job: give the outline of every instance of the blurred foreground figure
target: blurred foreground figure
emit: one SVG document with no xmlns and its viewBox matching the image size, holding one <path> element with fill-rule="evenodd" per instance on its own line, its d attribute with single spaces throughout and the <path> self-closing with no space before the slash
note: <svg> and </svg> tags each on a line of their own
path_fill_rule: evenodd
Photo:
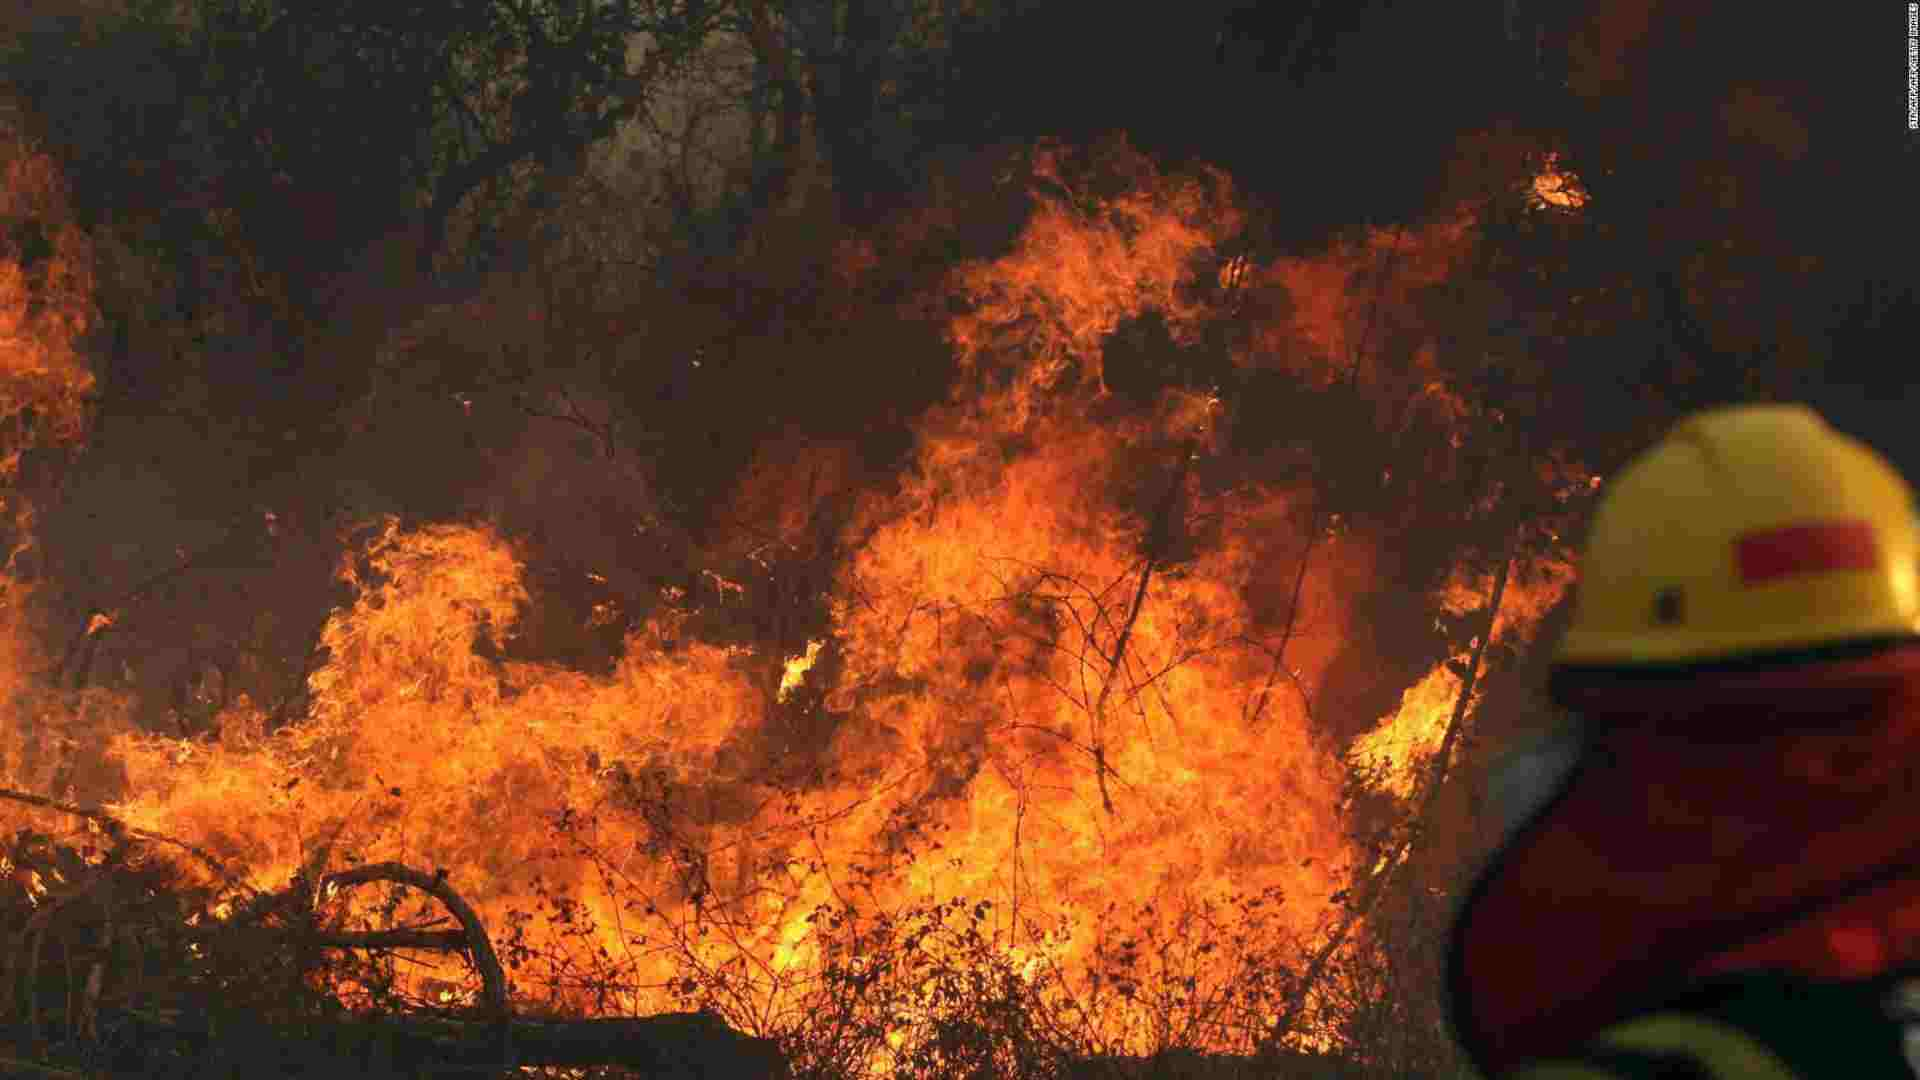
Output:
<svg viewBox="0 0 1920 1080">
<path fill-rule="evenodd" d="M 1480 1069 L 1503 1080 L 1694 1078 L 1916 1077 L 1920 1064 L 1920 601 L 1915 586 L 1920 544 L 1911 489 L 1887 462 L 1799 406 L 1740 406 L 1693 415 L 1613 479 L 1600 502 L 1584 552 L 1572 626 L 1555 660 L 1548 693 L 1569 715 L 1557 736 L 1514 759 L 1496 785 L 1510 818 L 1507 839 L 1466 899 L 1450 939 L 1447 995 L 1455 1031 Z"/>
</svg>

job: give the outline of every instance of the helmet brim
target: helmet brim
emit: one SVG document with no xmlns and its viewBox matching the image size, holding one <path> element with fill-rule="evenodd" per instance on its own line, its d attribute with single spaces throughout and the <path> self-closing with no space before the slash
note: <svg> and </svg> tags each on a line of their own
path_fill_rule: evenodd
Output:
<svg viewBox="0 0 1920 1080">
<path fill-rule="evenodd" d="M 1719 696 L 1733 701 L 1807 688 L 1823 691 L 1848 687 L 1886 687 L 1920 680 L 1920 635 L 1885 635 L 1808 647 L 1654 664 L 1557 664 L 1548 675 L 1547 694 L 1554 703 L 1573 710 L 1609 713 L 1638 711 L 1647 708 L 1670 709 L 1675 696 L 1693 701 Z"/>
</svg>

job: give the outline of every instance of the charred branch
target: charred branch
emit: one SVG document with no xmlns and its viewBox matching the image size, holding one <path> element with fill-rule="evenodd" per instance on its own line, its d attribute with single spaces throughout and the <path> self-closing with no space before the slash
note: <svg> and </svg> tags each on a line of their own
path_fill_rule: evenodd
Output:
<svg viewBox="0 0 1920 1080">
<path fill-rule="evenodd" d="M 413 927 L 355 932 L 319 930 L 309 921 L 284 926 L 246 924 L 261 912 L 259 903 L 236 919 L 171 928 L 202 947 L 264 952 L 320 949 L 460 951 L 466 953 L 482 984 L 480 1005 L 471 1013 L 306 1016 L 295 1020 L 220 1007 L 205 988 L 182 986 L 176 994 L 104 993 L 116 934 L 115 866 L 102 866 L 47 897 L 15 935 L 7 970 L 16 975 L 0 985 L 0 1015 L 12 1017 L 25 989 L 26 1017 L 0 1028 L 0 1061 L 10 1046 L 50 1050 L 55 1042 L 110 1052 L 109 1068 L 83 1075 L 150 1075 L 179 1068 L 182 1056 L 205 1065 L 219 1061 L 279 1062 L 287 1072 L 410 1075 L 423 1071 L 504 1072 L 523 1066 L 626 1066 L 651 1077 L 774 1077 L 786 1075 L 785 1060 L 774 1041 L 740 1035 L 710 1013 L 574 1020 L 514 1015 L 504 972 L 477 912 L 439 873 L 429 873 L 388 861 L 318 877 L 319 893 L 385 882 L 433 895 L 462 926 L 458 931 Z M 93 944 L 77 954 L 56 928 L 82 907 L 96 908 L 106 922 Z M 107 815 L 39 798 L 0 792 L 30 805 L 96 818 L 117 838 L 133 832 Z M 37 990 L 33 974 L 60 963 L 63 946 L 67 956 L 64 1003 Z M 299 880 L 279 897 L 305 909 L 310 896 L 306 882 Z"/>
<path fill-rule="evenodd" d="M 415 950 L 445 952 L 458 952 L 470 948 L 466 931 L 400 928 L 374 931 L 302 934 L 301 942 L 318 948 L 338 950 Z M 293 932 L 276 928 L 214 925 L 187 928 L 187 938 L 251 942 L 264 946 L 282 946 L 288 942 Z"/>
<path fill-rule="evenodd" d="M 1369 915 L 1387 893 L 1387 886 L 1418 840 L 1422 823 L 1430 821 L 1464 725 L 1513 567 L 1513 559 L 1503 559 L 1496 571 L 1484 617 L 1485 624 L 1461 673 L 1461 684 L 1440 745 L 1430 761 L 1418 793 L 1418 805 L 1406 829 L 1359 888 L 1337 926 L 1314 953 L 1263 1044 L 1263 1053 L 1270 1053 L 1279 1046 L 1278 1040 L 1297 1023 L 1306 1000 L 1356 925 Z"/>
<path fill-rule="evenodd" d="M 480 918 L 471 905 L 448 885 L 444 871 L 430 875 L 394 861 L 357 867 L 329 875 L 323 879 L 325 885 L 345 889 L 382 881 L 406 885 L 432 895 L 460 922 L 475 967 L 482 980 L 484 997 L 496 1015 L 504 1018 L 510 1015 L 505 975 Z"/>
<path fill-rule="evenodd" d="M 243 881 L 223 864 L 218 858 L 197 845 L 161 834 L 130 827 L 104 810 L 64 803 L 46 797 L 0 788 L 0 799 L 76 816 L 96 822 L 112 837 L 121 837 L 176 847 L 191 854 L 215 872 L 223 881 L 232 886 L 246 888 Z"/>
</svg>

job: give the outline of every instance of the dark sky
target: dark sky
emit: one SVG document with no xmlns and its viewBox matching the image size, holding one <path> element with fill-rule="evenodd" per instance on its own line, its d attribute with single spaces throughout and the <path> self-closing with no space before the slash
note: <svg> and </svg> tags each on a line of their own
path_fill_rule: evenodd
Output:
<svg viewBox="0 0 1920 1080">
<path fill-rule="evenodd" d="M 1360 222 L 1408 220 L 1431 208 L 1460 136 L 1503 124 L 1550 134 L 1612 168 L 1657 203 L 1712 169 L 1738 173 L 1746 192 L 1723 226 L 1734 235 L 1774 232 L 1783 246 L 1822 251 L 1834 304 L 1831 363 L 1802 375 L 1801 395 L 1920 474 L 1920 444 L 1908 415 L 1909 356 L 1920 327 L 1913 290 L 1920 279 L 1920 231 L 1908 197 L 1920 175 L 1920 140 L 1904 131 L 1904 4 L 1847 5 L 1816 18 L 1712 0 L 1486 0 L 1463 4 L 1301 2 L 1184 5 L 1178 25 L 1118 16 L 1104 31 L 1100 55 L 1125 58 L 1107 72 L 1054 70 L 1061 92 L 1051 107 L 1066 130 L 1088 133 L 1122 122 L 1138 144 L 1156 153 L 1209 159 L 1276 210 L 1281 242 L 1310 243 L 1319 232 Z M 1773 103 L 1757 115 L 1730 111 L 1736 99 Z M 1051 6 L 1059 25 L 1073 20 L 1065 6 Z"/>
<path fill-rule="evenodd" d="M 1258 3 L 1213 0 L 1147 5 L 1052 0 L 1030 6 L 1017 28 L 966 56 L 949 110 L 955 141 L 1054 135 L 1081 142 L 1115 131 L 1166 162 L 1197 158 L 1222 168 L 1270 213 L 1272 248 L 1299 251 L 1357 223 L 1409 221 L 1435 208 L 1462 136 L 1503 126 L 1547 136 L 1616 174 L 1590 178 L 1619 206 L 1631 198 L 1646 204 L 1636 226 L 1667 246 L 1645 262 L 1650 275 L 1684 265 L 1707 232 L 1773 237 L 1773 249 L 1822 252 L 1821 288 L 1832 293 L 1831 361 L 1802 375 L 1800 393 L 1920 471 L 1920 442 L 1907 435 L 1905 364 L 1892 362 L 1919 327 L 1913 302 L 1916 226 L 1899 193 L 1912 190 L 1917 142 L 1904 132 L 1904 5 L 1846 5 L 1816 18 L 1723 0 L 1477 0 L 1462 4 L 1316 0 Z M 1709 173 L 1732 173 L 1743 187 L 1737 207 L 1700 214 L 1683 205 L 1685 192 Z"/>
<path fill-rule="evenodd" d="M 1021 32 L 992 46 L 1006 78 L 970 84 L 968 92 L 1001 99 L 967 103 L 1004 134 L 1051 134 L 1079 140 L 1121 128 L 1141 147 L 1170 158 L 1198 157 L 1226 169 L 1242 184 L 1281 204 L 1310 208 L 1290 220 L 1326 223 L 1392 219 L 1419 198 L 1419 173 L 1437 172 L 1457 131 L 1483 123 L 1496 109 L 1509 114 L 1533 80 L 1531 36 L 1507 37 L 1502 3 L 1455 5 L 1311 2 L 1255 3 L 1200 0 L 1171 6 L 1048 2 L 1024 18 Z"/>
</svg>

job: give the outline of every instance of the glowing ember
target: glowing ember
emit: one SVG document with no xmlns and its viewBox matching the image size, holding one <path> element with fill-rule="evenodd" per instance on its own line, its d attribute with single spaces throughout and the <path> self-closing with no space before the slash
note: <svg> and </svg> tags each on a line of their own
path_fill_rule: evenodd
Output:
<svg viewBox="0 0 1920 1080">
<path fill-rule="evenodd" d="M 1536 208 L 1578 209 L 1586 205 L 1589 197 L 1577 175 L 1559 168 L 1557 153 L 1548 153 L 1539 172 L 1533 177 L 1530 194 L 1530 202 Z"/>
<path fill-rule="evenodd" d="M 824 642 L 817 640 L 809 642 L 806 651 L 802 654 L 789 658 L 785 663 L 784 670 L 778 693 L 778 701 L 785 702 L 798 687 L 804 682 L 806 674 L 817 661 Z"/>
</svg>

